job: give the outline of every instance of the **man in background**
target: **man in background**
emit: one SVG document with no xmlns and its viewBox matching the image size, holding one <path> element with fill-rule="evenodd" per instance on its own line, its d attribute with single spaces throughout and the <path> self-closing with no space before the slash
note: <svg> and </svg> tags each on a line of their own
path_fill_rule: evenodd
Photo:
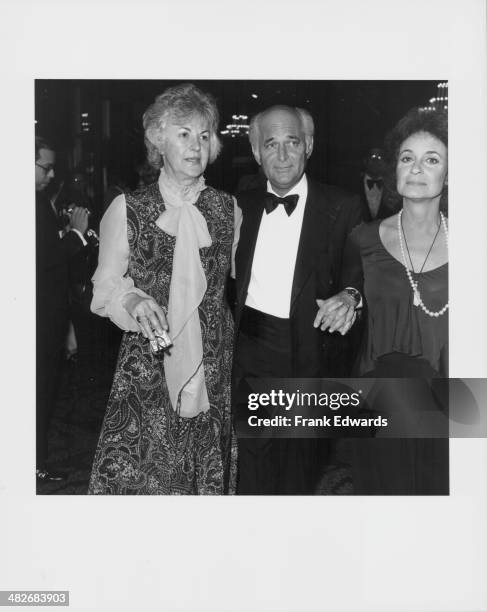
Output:
<svg viewBox="0 0 487 612">
<path fill-rule="evenodd" d="M 384 180 L 384 174 L 385 168 L 383 151 L 379 148 L 371 148 L 367 153 L 363 161 L 363 171 L 360 176 L 360 183 L 358 191 L 361 197 L 364 220 L 369 221 L 376 219 L 382 219 L 391 215 L 393 211 L 389 211 L 385 201 Z"/>
<path fill-rule="evenodd" d="M 83 257 L 83 251 L 86 245 L 84 234 L 88 227 L 88 212 L 84 207 L 73 208 L 67 233 L 60 231 L 57 212 L 44 191 L 54 177 L 55 155 L 53 147 L 42 138 L 36 136 L 35 145 L 36 232 L 36 388 L 36 475 L 38 481 L 60 480 L 63 476 L 47 469 L 48 449 L 48 430 L 57 395 L 69 317 L 69 306 L 68 289 L 70 264 L 75 265 L 77 257 Z"/>
</svg>

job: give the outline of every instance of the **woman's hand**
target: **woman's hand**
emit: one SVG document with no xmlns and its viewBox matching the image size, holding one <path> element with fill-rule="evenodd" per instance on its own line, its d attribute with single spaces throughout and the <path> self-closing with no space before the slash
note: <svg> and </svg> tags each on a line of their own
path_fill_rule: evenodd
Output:
<svg viewBox="0 0 487 612">
<path fill-rule="evenodd" d="M 346 292 L 343 291 L 325 300 L 316 299 L 319 308 L 313 324 L 315 328 L 320 327 L 323 332 L 328 328 L 330 333 L 337 331 L 343 335 L 348 332 L 355 321 L 356 317 L 356 302 L 354 298 Z"/>
<path fill-rule="evenodd" d="M 169 328 L 165 314 L 162 308 L 157 304 L 153 298 L 147 297 L 143 297 L 135 293 L 130 293 L 124 298 L 123 305 L 126 311 L 136 320 L 143 335 L 151 341 L 155 340 L 155 335 L 163 336 L 163 330 L 167 331 Z"/>
</svg>

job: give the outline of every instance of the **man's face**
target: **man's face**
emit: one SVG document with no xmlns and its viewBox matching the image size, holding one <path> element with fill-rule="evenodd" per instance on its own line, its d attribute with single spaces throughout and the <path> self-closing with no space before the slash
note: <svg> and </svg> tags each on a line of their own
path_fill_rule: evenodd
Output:
<svg viewBox="0 0 487 612">
<path fill-rule="evenodd" d="M 369 152 L 365 161 L 365 168 L 367 173 L 373 178 L 381 178 L 384 172 L 384 158 L 382 150 L 378 148 L 372 148 Z"/>
<path fill-rule="evenodd" d="M 275 192 L 280 195 L 286 194 L 300 179 L 304 172 L 306 162 L 312 151 L 311 138 L 307 144 L 299 117 L 292 112 L 285 109 L 276 109 L 264 114 L 260 121 L 259 139 L 258 146 L 253 151 L 257 161 L 262 167 Z"/>
<path fill-rule="evenodd" d="M 45 189 L 54 176 L 55 153 L 48 149 L 39 149 L 39 157 L 35 162 L 35 177 L 36 191 L 41 191 Z"/>
</svg>

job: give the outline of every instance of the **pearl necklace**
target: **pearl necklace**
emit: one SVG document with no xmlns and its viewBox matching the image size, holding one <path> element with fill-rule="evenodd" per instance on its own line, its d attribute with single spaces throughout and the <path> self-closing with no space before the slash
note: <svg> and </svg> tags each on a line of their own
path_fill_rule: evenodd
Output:
<svg viewBox="0 0 487 612">
<path fill-rule="evenodd" d="M 398 215 L 397 220 L 398 232 L 400 248 L 403 262 L 410 285 L 412 289 L 414 298 L 413 301 L 414 306 L 420 307 L 429 317 L 438 317 L 445 313 L 449 306 L 448 301 L 443 308 L 435 312 L 430 310 L 424 305 L 418 287 L 418 283 L 414 280 L 411 272 L 408 266 L 405 253 L 402 232 L 401 219 L 403 210 L 401 210 Z M 445 218 L 442 212 L 440 211 L 441 224 L 443 228 L 445 235 L 447 250 L 449 245 L 448 240 L 448 230 Z"/>
</svg>

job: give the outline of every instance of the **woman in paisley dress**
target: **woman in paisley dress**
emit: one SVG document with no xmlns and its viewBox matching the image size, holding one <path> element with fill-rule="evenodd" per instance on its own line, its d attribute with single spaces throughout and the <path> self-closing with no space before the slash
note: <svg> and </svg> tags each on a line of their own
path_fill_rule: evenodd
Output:
<svg viewBox="0 0 487 612">
<path fill-rule="evenodd" d="M 156 99 L 143 115 L 148 161 L 161 171 L 157 182 L 115 198 L 101 221 L 99 264 L 94 276 L 93 312 L 111 319 L 124 333 L 105 418 L 94 460 L 89 488 L 89 494 L 225 494 L 234 492 L 236 472 L 236 447 L 231 421 L 230 388 L 233 336 L 233 322 L 225 294 L 225 286 L 230 267 L 234 228 L 234 204 L 230 195 L 206 186 L 203 176 L 207 164 L 215 161 L 221 146 L 217 136 L 218 112 L 214 99 L 190 83 L 169 88 Z M 168 350 L 158 350 L 165 331 L 173 344 Z"/>
</svg>

